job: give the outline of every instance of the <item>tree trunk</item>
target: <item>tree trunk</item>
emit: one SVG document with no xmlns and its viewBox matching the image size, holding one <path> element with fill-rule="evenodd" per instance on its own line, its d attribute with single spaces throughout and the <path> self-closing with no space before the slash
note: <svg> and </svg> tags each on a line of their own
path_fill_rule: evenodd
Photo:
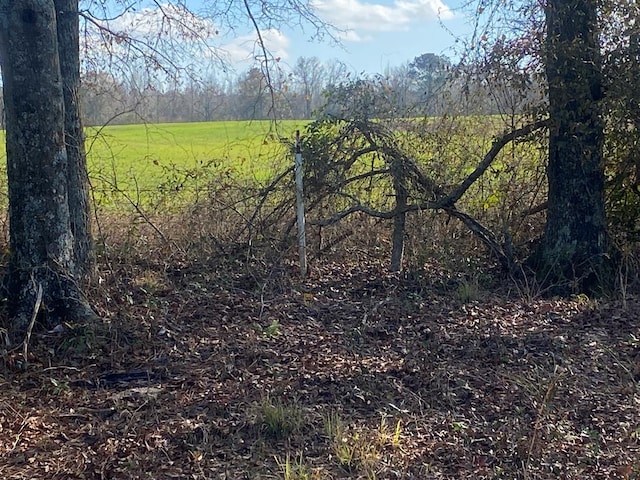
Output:
<svg viewBox="0 0 640 480">
<path fill-rule="evenodd" d="M 94 318 L 94 314 L 83 299 L 76 281 L 76 266 L 69 204 L 68 161 L 67 140 L 65 136 L 65 105 L 58 49 L 56 13 L 53 0 L 0 0 L 0 65 L 2 69 L 6 115 L 6 139 L 9 204 L 11 260 L 6 284 L 10 300 L 10 314 L 13 320 L 11 338 L 18 341 L 27 329 L 34 308 L 37 291 L 41 287 L 49 327 L 64 318 L 71 320 Z"/>
<path fill-rule="evenodd" d="M 391 166 L 391 173 L 393 180 L 395 199 L 395 210 L 400 213 L 395 214 L 393 220 L 392 247 L 390 270 L 393 272 L 398 272 L 402 270 L 402 265 L 404 253 L 404 245 L 406 225 L 406 208 L 408 204 L 409 195 L 406 184 L 406 170 L 402 159 L 394 159 Z"/>
<path fill-rule="evenodd" d="M 83 128 L 80 116 L 80 98 L 79 21 L 78 0 L 54 0 L 56 13 L 58 46 L 64 101 L 64 126 L 68 168 L 67 173 L 68 195 L 71 229 L 74 238 L 75 272 L 78 280 L 82 280 L 90 273 L 93 262 L 93 256 L 87 170 Z"/>
<path fill-rule="evenodd" d="M 602 96 L 601 85 L 601 64 L 598 41 L 597 8 L 595 0 L 548 0 L 546 10 L 547 39 L 546 52 L 546 70 L 549 92 L 550 127 L 548 167 L 547 171 L 549 191 L 546 229 L 541 247 L 536 257 L 536 268 L 540 276 L 549 285 L 557 285 L 561 291 L 588 291 L 600 287 L 607 248 L 606 221 L 604 204 L 603 125 L 599 102 Z"/>
</svg>

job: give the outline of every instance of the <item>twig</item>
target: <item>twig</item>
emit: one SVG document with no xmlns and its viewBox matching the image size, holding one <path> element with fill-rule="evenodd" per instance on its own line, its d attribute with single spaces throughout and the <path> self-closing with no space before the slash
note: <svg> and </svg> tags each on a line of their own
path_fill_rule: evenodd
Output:
<svg viewBox="0 0 640 480">
<path fill-rule="evenodd" d="M 290 166 L 277 176 L 269 185 L 262 189 L 261 196 L 260 200 L 253 213 L 244 226 L 239 235 L 241 235 L 245 231 L 253 226 L 255 220 L 259 214 L 261 209 L 267 201 L 268 197 L 271 192 L 275 191 L 280 181 L 287 177 L 289 174 L 293 173 L 294 167 Z"/>
<path fill-rule="evenodd" d="M 264 56 L 264 67 L 263 71 L 267 84 L 266 86 L 269 92 L 271 100 L 270 112 L 274 112 L 274 119 L 276 119 L 276 114 L 275 110 L 276 106 L 275 90 L 271 78 L 268 53 L 263 36 L 262 31 L 259 26 L 247 0 L 244 0 L 244 4 L 246 12 L 253 26 L 258 39 L 258 45 Z"/>
<path fill-rule="evenodd" d="M 536 420 L 533 427 L 532 437 L 527 452 L 527 457 L 523 464 L 524 473 L 526 478 L 529 465 L 537 440 L 537 436 L 542 424 L 544 414 L 551 399 L 555 392 L 557 383 L 563 373 L 557 373 L 557 366 L 553 376 L 549 382 L 545 394 L 537 411 Z"/>
<path fill-rule="evenodd" d="M 33 328 L 42 303 L 43 291 L 42 284 L 37 282 L 37 291 L 36 298 L 33 310 L 31 319 L 27 330 L 25 338 L 23 342 L 23 348 L 24 368 L 26 368 L 28 362 L 27 358 L 28 352 L 28 348 Z M 32 280 L 35 285 L 35 281 L 32 276 Z"/>
</svg>

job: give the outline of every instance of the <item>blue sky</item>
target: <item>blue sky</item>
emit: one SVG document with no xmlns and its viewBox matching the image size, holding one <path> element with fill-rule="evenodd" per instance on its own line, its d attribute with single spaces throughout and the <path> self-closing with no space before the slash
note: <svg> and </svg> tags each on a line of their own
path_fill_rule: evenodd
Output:
<svg viewBox="0 0 640 480">
<path fill-rule="evenodd" d="M 293 32 L 289 34 L 293 41 L 289 49 L 293 56 L 306 55 L 304 51 L 315 51 L 314 55 L 324 58 L 337 57 L 357 71 L 382 72 L 387 65 L 396 66 L 411 60 L 420 54 L 430 52 L 452 56 L 450 49 L 456 40 L 446 28 L 459 32 L 465 24 L 461 14 L 454 12 L 453 5 L 447 4 L 445 0 L 379 0 L 375 1 L 353 0 L 316 0 L 317 12 L 320 17 L 344 31 L 341 36 L 342 50 L 331 46 L 310 44 Z"/>
<path fill-rule="evenodd" d="M 310 39 L 311 29 L 282 25 L 277 28 L 266 28 L 261 32 L 273 57 L 279 57 L 283 65 L 292 65 L 299 56 L 318 57 L 323 61 L 340 60 L 355 72 L 381 73 L 389 66 L 394 67 L 408 62 L 420 54 L 429 52 L 455 57 L 454 44 L 457 36 L 464 36 L 469 29 L 467 20 L 462 12 L 456 10 L 457 5 L 446 0 L 313 0 L 312 4 L 318 17 L 339 29 L 340 45 Z M 210 43 L 223 58 L 238 70 L 242 70 L 255 56 L 255 32 L 248 23 L 231 30 L 211 19 L 200 19 L 202 29 L 211 32 Z M 136 25 L 135 29 L 141 32 L 158 28 L 152 19 L 156 17 L 158 6 L 151 1 L 142 0 L 135 10 L 113 22 L 119 29 L 123 24 Z M 207 3 L 213 0 L 181 0 L 194 12 L 207 12 Z"/>
</svg>

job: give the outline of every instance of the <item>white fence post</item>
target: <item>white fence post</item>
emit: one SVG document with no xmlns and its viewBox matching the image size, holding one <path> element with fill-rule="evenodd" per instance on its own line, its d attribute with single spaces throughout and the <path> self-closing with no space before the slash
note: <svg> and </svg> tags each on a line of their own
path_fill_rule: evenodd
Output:
<svg viewBox="0 0 640 480">
<path fill-rule="evenodd" d="M 299 129 L 296 131 L 295 150 L 295 169 L 296 191 L 298 238 L 299 254 L 300 269 L 302 277 L 306 277 L 307 273 L 306 244 L 305 217 L 304 206 L 303 183 L 303 169 L 301 148 L 300 135 Z"/>
</svg>

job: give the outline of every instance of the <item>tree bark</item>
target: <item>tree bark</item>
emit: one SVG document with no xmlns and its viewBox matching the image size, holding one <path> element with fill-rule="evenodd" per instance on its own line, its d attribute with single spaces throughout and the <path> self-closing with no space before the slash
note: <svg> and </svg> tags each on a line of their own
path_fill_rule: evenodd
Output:
<svg viewBox="0 0 640 480">
<path fill-rule="evenodd" d="M 547 222 L 541 247 L 535 258 L 537 271 L 547 284 L 557 285 L 563 291 L 588 291 L 598 288 L 601 283 L 607 250 L 606 220 L 604 203 L 603 126 L 599 101 L 602 97 L 601 80 L 601 62 L 598 42 L 597 7 L 595 0 L 548 0 L 546 8 L 547 42 L 546 47 L 546 70 L 549 92 L 550 127 L 548 169 L 548 199 Z"/>
<path fill-rule="evenodd" d="M 93 250 L 87 170 L 83 128 L 80 115 L 80 98 L 79 21 L 78 0 L 54 0 L 56 13 L 58 46 L 64 101 L 64 126 L 68 168 L 67 173 L 68 195 L 71 229 L 74 241 L 75 274 L 78 280 L 83 280 L 90 274 L 93 263 Z"/>
<path fill-rule="evenodd" d="M 67 140 L 65 133 L 65 101 L 58 49 L 56 13 L 53 0 L 0 0 L 0 65 L 2 69 L 6 115 L 6 139 L 10 229 L 11 260 L 6 284 L 10 300 L 10 314 L 13 320 L 10 337 L 18 341 L 26 330 L 32 314 L 38 289 L 42 287 L 46 316 L 45 320 L 50 327 L 65 318 L 72 320 L 94 318 L 94 314 L 83 299 L 75 273 L 77 271 L 69 205 L 69 174 Z"/>
<path fill-rule="evenodd" d="M 395 214 L 393 220 L 392 247 L 390 270 L 393 272 L 398 272 L 402 270 L 402 266 L 404 253 L 406 226 L 406 210 L 408 205 L 409 195 L 406 182 L 407 176 L 403 158 L 395 158 L 392 162 L 390 170 L 392 176 L 395 198 Z"/>
</svg>

